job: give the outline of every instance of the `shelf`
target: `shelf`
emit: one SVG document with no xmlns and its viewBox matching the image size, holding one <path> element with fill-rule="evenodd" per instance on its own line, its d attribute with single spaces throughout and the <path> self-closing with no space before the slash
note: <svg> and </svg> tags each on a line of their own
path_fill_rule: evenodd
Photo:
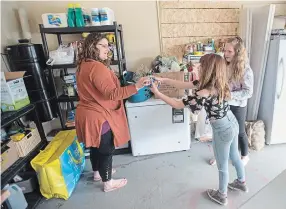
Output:
<svg viewBox="0 0 286 209">
<path fill-rule="evenodd" d="M 55 65 L 49 66 L 50 68 L 55 69 L 66 69 L 71 68 L 75 68 L 78 66 L 75 64 L 63 64 L 59 65 Z M 115 61 L 111 61 L 111 65 L 118 65 L 119 63 L 119 61 L 117 60 Z M 123 58 L 122 63 L 125 63 L 125 59 L 124 60 Z"/>
<path fill-rule="evenodd" d="M 35 191 L 34 192 L 25 194 L 26 202 L 27 200 L 28 205 L 27 209 L 36 209 L 38 205 L 42 202 L 43 199 L 44 201 L 44 197 L 41 195 L 40 191 L 37 190 Z"/>
<path fill-rule="evenodd" d="M 26 157 L 23 157 L 19 159 L 10 167 L 1 174 L 1 188 L 3 188 L 9 181 L 13 179 L 15 175 L 17 175 L 19 171 L 20 171 L 24 168 L 27 163 L 30 163 L 31 159 L 35 157 L 41 149 L 43 149 L 46 145 L 47 144 L 46 141 L 42 140 Z"/>
<path fill-rule="evenodd" d="M 41 24 L 40 31 L 41 33 L 52 34 L 78 34 L 92 32 L 102 32 L 100 33 L 107 32 L 116 32 L 116 30 L 121 31 L 121 25 L 115 25 L 97 26 L 79 27 L 74 27 L 56 28 L 44 28 Z"/>
<path fill-rule="evenodd" d="M 75 101 L 79 101 L 79 97 L 77 96 L 70 96 L 66 95 L 62 95 L 58 97 L 57 101 L 60 102 L 68 102 Z"/>
<path fill-rule="evenodd" d="M 128 154 L 132 153 L 130 149 L 131 148 L 123 148 L 121 149 L 115 149 L 113 153 L 113 155 L 121 155 Z M 85 156 L 86 159 L 90 159 L 90 151 L 88 148 L 84 150 L 86 151 L 84 152 Z"/>
<path fill-rule="evenodd" d="M 8 125 L 14 121 L 26 115 L 32 111 L 34 110 L 35 106 L 32 104 L 30 104 L 17 111 L 6 112 L 2 113 L 1 116 L 1 128 L 6 126 Z"/>
<path fill-rule="evenodd" d="M 75 129 L 75 126 L 69 127 L 66 126 L 62 129 L 65 130 L 70 130 Z"/>
</svg>

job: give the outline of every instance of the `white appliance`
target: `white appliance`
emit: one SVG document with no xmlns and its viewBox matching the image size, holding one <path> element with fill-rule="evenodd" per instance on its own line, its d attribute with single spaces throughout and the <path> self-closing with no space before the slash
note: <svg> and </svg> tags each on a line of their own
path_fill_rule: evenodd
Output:
<svg viewBox="0 0 286 209">
<path fill-rule="evenodd" d="M 265 72 L 267 57 L 268 52 L 269 48 L 270 39 L 272 26 L 274 18 L 275 9 L 275 5 L 271 4 L 272 5 L 262 6 L 251 8 L 252 20 L 252 31 L 251 44 L 251 48 L 250 53 L 251 51 L 250 65 L 253 71 L 254 79 L 253 96 L 249 99 L 248 103 L 247 116 L 247 120 L 256 120 L 257 118 L 259 106 L 259 102 L 261 98 L 261 94 Z"/>
<path fill-rule="evenodd" d="M 252 25 L 252 10 L 249 8 L 242 6 L 242 8 L 240 10 L 239 30 L 239 35 L 242 39 L 244 41 L 247 52 L 248 57 L 250 60 L 251 56 L 251 43 Z"/>
<path fill-rule="evenodd" d="M 285 109 L 286 105 L 286 40 L 276 39 L 278 40 L 271 40 L 270 45 L 266 68 L 264 80 L 261 97 L 260 105 L 258 114 L 258 118 L 264 121 L 266 128 L 266 144 L 273 144 L 286 143 L 285 129 L 286 117 Z"/>
<path fill-rule="evenodd" d="M 186 150 L 190 149 L 191 142 L 190 113 L 188 109 L 176 110 L 161 100 L 152 98 L 144 102 L 134 103 L 126 102 L 126 108 L 129 125 L 131 136 L 131 144 L 133 156 L 138 156 L 155 154 Z"/>
</svg>

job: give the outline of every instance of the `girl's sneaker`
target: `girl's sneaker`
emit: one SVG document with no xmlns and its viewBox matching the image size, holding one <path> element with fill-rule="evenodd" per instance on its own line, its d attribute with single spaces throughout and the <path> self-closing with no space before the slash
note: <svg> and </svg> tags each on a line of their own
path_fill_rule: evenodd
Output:
<svg viewBox="0 0 286 209">
<path fill-rule="evenodd" d="M 247 187 L 245 182 L 241 182 L 237 179 L 235 180 L 234 181 L 234 182 L 228 184 L 228 188 L 232 190 L 247 192 L 248 192 L 248 187 Z"/>
<path fill-rule="evenodd" d="M 225 194 L 220 193 L 218 190 L 209 189 L 208 191 L 207 189 L 207 193 L 210 199 L 214 201 L 219 204 L 223 205 L 227 205 L 228 201 L 227 199 L 227 195 Z"/>
</svg>

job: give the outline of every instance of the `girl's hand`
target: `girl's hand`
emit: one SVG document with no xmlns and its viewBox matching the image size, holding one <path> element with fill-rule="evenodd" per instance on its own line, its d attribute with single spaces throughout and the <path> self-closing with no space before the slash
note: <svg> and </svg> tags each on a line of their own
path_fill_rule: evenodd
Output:
<svg viewBox="0 0 286 209">
<path fill-rule="evenodd" d="M 158 86 L 159 86 L 159 82 L 158 81 L 154 81 L 156 82 L 153 82 L 150 88 L 151 91 L 155 94 L 159 93 Z"/>
<path fill-rule="evenodd" d="M 153 77 L 155 80 L 161 82 L 159 83 L 163 83 L 169 79 L 167 78 L 165 78 L 153 76 Z"/>
</svg>

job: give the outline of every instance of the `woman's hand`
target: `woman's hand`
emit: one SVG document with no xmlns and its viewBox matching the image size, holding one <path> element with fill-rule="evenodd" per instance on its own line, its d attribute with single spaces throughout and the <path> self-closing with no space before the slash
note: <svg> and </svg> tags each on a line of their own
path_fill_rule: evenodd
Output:
<svg viewBox="0 0 286 209">
<path fill-rule="evenodd" d="M 151 85 L 150 84 L 150 78 L 148 77 L 143 77 L 139 79 L 135 85 L 137 89 L 138 90 L 144 87 L 145 86 Z"/>
</svg>

